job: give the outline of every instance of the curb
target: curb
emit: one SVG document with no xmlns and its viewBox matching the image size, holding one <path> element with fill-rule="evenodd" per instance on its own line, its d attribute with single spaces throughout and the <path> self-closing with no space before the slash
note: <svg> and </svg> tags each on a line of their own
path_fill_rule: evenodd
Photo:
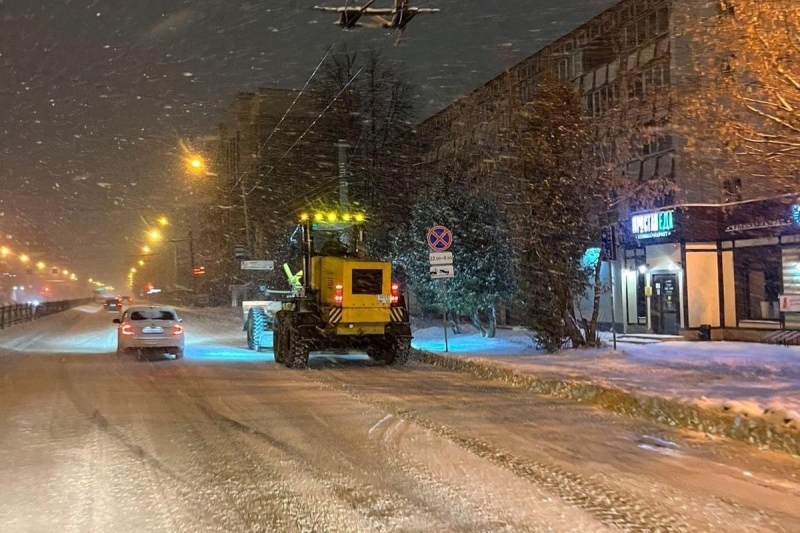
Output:
<svg viewBox="0 0 800 533">
<path fill-rule="evenodd" d="M 800 433 L 781 427 L 762 419 L 749 418 L 745 415 L 716 412 L 677 400 L 641 395 L 618 388 L 587 382 L 526 374 L 499 364 L 462 359 L 414 349 L 415 359 L 420 362 L 448 370 L 467 373 L 483 379 L 497 380 L 541 394 L 598 406 L 610 411 L 635 418 L 727 438 L 766 449 L 781 451 L 800 456 Z"/>
</svg>

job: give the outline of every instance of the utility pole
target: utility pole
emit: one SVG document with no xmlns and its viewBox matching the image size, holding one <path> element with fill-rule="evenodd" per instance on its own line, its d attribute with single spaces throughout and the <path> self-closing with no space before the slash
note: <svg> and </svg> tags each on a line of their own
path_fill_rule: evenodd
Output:
<svg viewBox="0 0 800 533">
<path fill-rule="evenodd" d="M 191 281 L 191 288 L 194 292 L 195 288 L 195 277 L 194 273 L 195 265 L 195 256 L 194 247 L 193 234 L 192 230 L 188 230 L 188 241 L 190 261 Z"/>
<path fill-rule="evenodd" d="M 246 236 L 246 245 L 249 256 L 251 259 L 254 255 L 253 245 L 251 237 L 251 231 L 247 201 L 247 193 L 246 189 L 245 174 L 239 175 L 240 141 L 240 133 L 237 129 L 235 140 L 234 163 L 234 177 L 239 177 L 241 189 L 242 204 L 245 228 Z"/>
<path fill-rule="evenodd" d="M 349 183 L 350 173 L 349 168 L 348 153 L 350 146 L 346 141 L 340 139 L 335 145 L 338 149 L 339 169 L 339 206 L 342 211 L 347 211 L 349 208 Z"/>
</svg>

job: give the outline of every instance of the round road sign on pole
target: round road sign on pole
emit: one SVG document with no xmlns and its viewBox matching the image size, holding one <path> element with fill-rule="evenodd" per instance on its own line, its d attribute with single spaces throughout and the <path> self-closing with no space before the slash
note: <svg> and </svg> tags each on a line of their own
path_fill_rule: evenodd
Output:
<svg viewBox="0 0 800 533">
<path fill-rule="evenodd" d="M 451 247 L 453 240 L 452 234 L 450 230 L 443 226 L 435 226 L 428 231 L 427 240 L 429 246 L 433 251 L 440 252 L 446 251 Z"/>
</svg>

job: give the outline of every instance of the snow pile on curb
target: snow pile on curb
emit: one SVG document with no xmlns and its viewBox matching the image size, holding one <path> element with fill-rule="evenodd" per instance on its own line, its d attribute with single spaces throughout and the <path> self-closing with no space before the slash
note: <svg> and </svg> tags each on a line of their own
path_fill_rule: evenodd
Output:
<svg viewBox="0 0 800 533">
<path fill-rule="evenodd" d="M 770 416 L 751 418 L 747 409 L 734 409 L 733 403 L 728 410 L 716 411 L 697 404 L 655 396 L 639 395 L 611 385 L 571 379 L 538 376 L 517 371 L 510 367 L 485 361 L 469 360 L 415 349 L 416 360 L 445 369 L 470 373 L 480 378 L 498 380 L 542 394 L 592 404 L 620 414 L 701 432 L 710 435 L 722 436 L 768 449 L 785 451 L 800 456 L 800 432 L 784 423 L 779 425 L 775 423 L 785 414 L 777 411 Z"/>
</svg>

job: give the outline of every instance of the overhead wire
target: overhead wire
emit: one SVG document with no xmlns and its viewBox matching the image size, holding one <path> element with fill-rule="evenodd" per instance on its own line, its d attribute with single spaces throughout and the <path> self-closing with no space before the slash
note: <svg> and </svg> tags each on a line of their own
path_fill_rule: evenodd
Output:
<svg viewBox="0 0 800 533">
<path fill-rule="evenodd" d="M 316 117 L 305 131 L 270 169 L 268 173 L 262 178 L 265 179 L 272 174 L 289 154 L 313 128 L 323 116 L 333 105 L 363 71 L 365 67 L 361 67 L 347 82 L 344 86 L 334 97 L 317 117 Z M 293 206 L 297 200 L 304 200 L 312 191 L 304 191 L 304 192 L 286 201 L 285 205 Z M 379 52 L 386 45 L 397 30 L 393 29 L 378 49 Z M 290 209 L 279 212 L 277 214 L 285 214 L 293 209 L 291 206 Z M 255 185 L 248 194 L 252 193 L 259 185 Z M 322 187 L 323 189 L 328 186 L 327 184 Z"/>
</svg>

